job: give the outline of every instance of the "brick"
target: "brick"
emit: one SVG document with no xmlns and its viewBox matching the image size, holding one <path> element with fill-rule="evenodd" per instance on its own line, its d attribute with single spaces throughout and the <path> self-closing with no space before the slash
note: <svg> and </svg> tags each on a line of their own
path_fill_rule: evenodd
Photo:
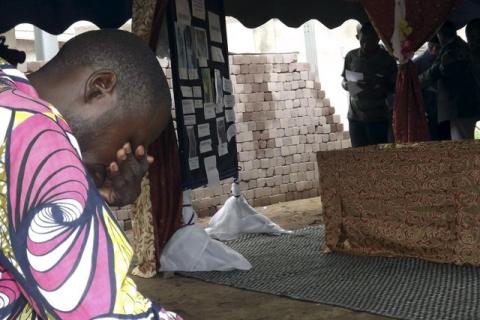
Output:
<svg viewBox="0 0 480 320">
<path fill-rule="evenodd" d="M 315 173 L 314 171 L 307 171 L 307 180 L 310 181 L 314 181 L 316 180 Z"/>
<path fill-rule="evenodd" d="M 349 140 L 343 140 L 341 141 L 342 147 L 343 148 L 351 148 L 351 141 Z"/>
<path fill-rule="evenodd" d="M 283 202 L 287 201 L 286 200 L 286 195 L 284 194 L 276 194 L 271 197 L 272 204 Z"/>
<path fill-rule="evenodd" d="M 300 192 L 305 190 L 306 184 L 306 182 L 304 181 L 299 181 L 301 182 L 296 182 L 295 185 L 296 190 Z"/>
<path fill-rule="evenodd" d="M 259 74 L 254 74 L 254 82 L 257 83 L 261 83 L 265 80 L 264 79 L 263 73 L 257 73 Z"/>
<path fill-rule="evenodd" d="M 294 163 L 289 166 L 291 174 L 292 173 L 297 173 L 299 170 L 299 165 L 298 163 Z"/>
<path fill-rule="evenodd" d="M 301 181 L 305 181 L 306 179 L 306 172 L 299 171 L 298 174 L 298 180 Z"/>
<path fill-rule="evenodd" d="M 253 140 L 253 136 L 252 132 L 243 132 L 239 134 L 236 137 L 237 142 L 245 142 Z"/>
<path fill-rule="evenodd" d="M 300 106 L 303 108 L 307 108 L 308 106 L 308 99 L 304 98 L 300 99 Z"/>
<path fill-rule="evenodd" d="M 121 208 L 116 211 L 116 215 L 118 220 L 126 220 L 130 219 L 130 213 L 132 208 L 130 207 L 122 208 Z"/>
<path fill-rule="evenodd" d="M 288 64 L 296 62 L 297 60 L 296 54 L 285 54 L 283 57 L 283 62 Z"/>
<path fill-rule="evenodd" d="M 290 155 L 290 151 L 288 147 L 289 146 L 282 146 L 281 149 L 281 155 L 284 157 Z"/>
<path fill-rule="evenodd" d="M 288 190 L 289 192 L 293 192 L 296 191 L 296 187 L 295 183 L 289 183 L 288 186 Z"/>
<path fill-rule="evenodd" d="M 242 84 L 246 83 L 246 79 L 245 75 L 240 74 L 236 76 L 236 80 L 237 84 Z"/>
<path fill-rule="evenodd" d="M 244 63 L 244 56 L 242 55 L 233 55 L 233 64 L 235 64 L 239 65 Z"/>
<path fill-rule="evenodd" d="M 250 65 L 249 65 L 243 64 L 245 65 L 240 65 L 240 73 L 242 74 L 246 74 L 250 73 Z"/>
<path fill-rule="evenodd" d="M 230 73 L 232 74 L 236 74 L 234 75 L 240 74 L 241 67 L 238 65 L 230 65 Z"/>
<path fill-rule="evenodd" d="M 310 65 L 307 63 L 298 63 L 297 66 L 297 70 L 300 71 L 308 71 L 310 69 Z"/>
<path fill-rule="evenodd" d="M 274 62 L 278 64 L 279 63 L 283 63 L 283 55 L 281 54 L 275 54 L 274 57 Z"/>
<path fill-rule="evenodd" d="M 252 84 L 248 83 L 247 85 L 247 83 L 243 85 L 244 89 L 244 93 L 248 93 L 248 94 L 253 92 Z"/>
</svg>

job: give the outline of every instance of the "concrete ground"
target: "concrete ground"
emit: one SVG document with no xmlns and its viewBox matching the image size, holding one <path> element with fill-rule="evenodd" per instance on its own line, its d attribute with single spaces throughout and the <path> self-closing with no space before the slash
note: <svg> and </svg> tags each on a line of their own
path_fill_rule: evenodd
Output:
<svg viewBox="0 0 480 320">
<path fill-rule="evenodd" d="M 141 291 L 152 300 L 160 303 L 168 309 L 177 312 L 187 320 L 290 320 L 378 320 L 387 318 L 327 305 L 305 302 L 282 297 L 223 286 L 178 276 L 167 278 L 158 276 L 152 279 L 134 278 Z M 319 198 L 312 198 L 273 205 L 256 209 L 283 227 L 289 229 L 295 229 L 310 225 L 315 225 L 322 222 L 321 209 L 321 203 Z M 206 225 L 209 219 L 201 219 L 200 224 Z"/>
</svg>

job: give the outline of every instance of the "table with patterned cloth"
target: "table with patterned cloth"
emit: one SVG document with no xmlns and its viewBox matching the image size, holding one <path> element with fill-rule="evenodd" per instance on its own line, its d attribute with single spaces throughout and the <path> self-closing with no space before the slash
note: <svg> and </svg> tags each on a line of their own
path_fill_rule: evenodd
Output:
<svg viewBox="0 0 480 320">
<path fill-rule="evenodd" d="M 432 142 L 403 145 L 383 145 L 317 153 L 321 193 L 326 231 L 326 250 L 362 255 L 387 256 L 410 256 L 438 262 L 474 265 L 480 267 L 480 142 L 472 141 L 459 142 Z"/>
</svg>

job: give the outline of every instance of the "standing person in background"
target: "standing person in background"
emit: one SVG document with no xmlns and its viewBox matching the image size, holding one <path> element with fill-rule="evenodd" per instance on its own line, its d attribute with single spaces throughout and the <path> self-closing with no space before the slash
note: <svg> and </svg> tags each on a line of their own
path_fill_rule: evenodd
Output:
<svg viewBox="0 0 480 320">
<path fill-rule="evenodd" d="M 437 90 L 435 85 L 430 85 L 432 86 L 423 89 L 422 92 L 425 109 L 428 117 L 428 123 L 431 140 L 437 141 L 442 140 L 450 140 L 450 127 L 449 122 L 443 122 L 441 126 L 438 122 L 437 99 Z M 440 50 L 440 44 L 437 36 L 435 36 L 429 40 L 427 46 L 427 50 L 422 54 L 413 60 L 416 66 L 418 75 L 421 75 L 432 66 Z"/>
<path fill-rule="evenodd" d="M 357 38 L 360 43 L 360 48 L 351 51 L 346 55 L 344 69 L 342 75 L 344 79 L 342 83 L 343 88 L 350 92 L 350 103 L 348 115 L 349 125 L 352 147 L 358 147 L 383 143 L 387 143 L 390 123 L 389 118 L 389 109 L 386 101 L 389 94 L 393 93 L 397 68 L 395 60 L 389 54 L 379 43 L 379 38 L 371 23 L 365 23 L 357 27 Z"/>
<path fill-rule="evenodd" d="M 438 32 L 438 36 L 441 48 L 437 58 L 429 69 L 424 72 L 420 78 L 423 88 L 427 88 L 433 85 L 437 85 L 438 113 L 438 119 L 439 123 L 450 121 L 451 139 L 456 140 L 474 139 L 474 131 L 475 125 L 479 117 L 479 107 L 480 99 L 477 85 L 474 77 L 472 56 L 468 45 L 457 35 L 455 26 L 451 22 L 447 21 Z"/>
<path fill-rule="evenodd" d="M 478 18 L 471 21 L 467 24 L 466 30 L 466 34 L 467 40 L 471 51 L 473 64 L 474 79 L 475 77 L 477 87 L 480 88 L 480 19 Z"/>
</svg>

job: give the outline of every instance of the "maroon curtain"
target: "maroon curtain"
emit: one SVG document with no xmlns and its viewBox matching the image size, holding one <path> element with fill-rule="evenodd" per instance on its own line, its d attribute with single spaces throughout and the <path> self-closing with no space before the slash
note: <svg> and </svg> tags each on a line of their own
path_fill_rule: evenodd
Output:
<svg viewBox="0 0 480 320">
<path fill-rule="evenodd" d="M 452 9 L 459 1 L 455 0 L 404 0 L 406 9 L 405 21 L 408 25 L 408 34 L 402 42 L 401 53 L 395 55 L 401 63 L 397 77 L 393 123 L 393 128 L 396 142 L 403 143 L 429 140 L 427 121 L 415 66 L 409 59 L 420 46 L 432 37 L 445 20 Z M 383 41 L 389 49 L 393 50 L 391 39 L 395 29 L 395 2 L 400 0 L 362 0 L 363 5 L 369 17 Z"/>
<path fill-rule="evenodd" d="M 396 92 L 394 108 L 393 125 L 395 140 L 398 143 L 425 141 L 429 140 L 428 124 L 422 96 L 421 87 L 418 78 L 415 64 L 411 60 L 406 63 L 399 66 L 396 84 Z"/>
<path fill-rule="evenodd" d="M 173 121 L 170 121 L 170 123 L 161 135 L 149 148 L 149 154 L 155 158 L 155 162 L 150 167 L 149 173 L 151 202 L 155 235 L 155 250 L 157 266 L 159 268 L 159 258 L 164 247 L 169 239 L 182 224 L 181 218 L 182 200 L 181 173 L 178 148 Z M 152 50 L 155 51 L 157 46 L 158 38 L 167 6 L 168 0 L 158 0 L 156 6 L 152 27 L 149 44 Z"/>
<path fill-rule="evenodd" d="M 169 125 L 156 142 L 152 144 L 149 150 L 150 154 L 155 157 L 155 161 L 150 168 L 149 172 L 152 213 L 155 235 L 155 252 L 157 257 L 156 261 L 159 265 L 159 258 L 164 246 L 173 234 L 181 225 L 182 193 L 180 167 L 180 162 L 173 121 Z"/>
</svg>

